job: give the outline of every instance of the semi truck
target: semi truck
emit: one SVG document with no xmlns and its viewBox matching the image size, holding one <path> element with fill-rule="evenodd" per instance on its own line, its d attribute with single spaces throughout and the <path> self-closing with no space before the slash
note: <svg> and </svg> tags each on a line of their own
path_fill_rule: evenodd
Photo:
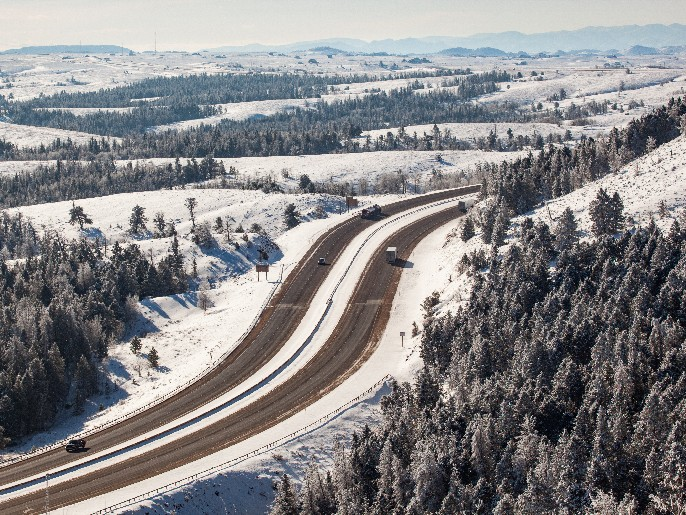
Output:
<svg viewBox="0 0 686 515">
<path fill-rule="evenodd" d="M 367 218 L 372 218 L 380 215 L 381 213 L 381 207 L 377 204 L 375 204 L 368 208 L 364 208 L 361 210 L 360 217 L 364 219 Z"/>
</svg>

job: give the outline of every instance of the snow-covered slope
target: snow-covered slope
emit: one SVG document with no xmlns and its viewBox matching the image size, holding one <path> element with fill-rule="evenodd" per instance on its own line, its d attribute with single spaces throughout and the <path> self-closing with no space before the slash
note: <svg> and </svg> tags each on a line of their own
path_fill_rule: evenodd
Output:
<svg viewBox="0 0 686 515">
<path fill-rule="evenodd" d="M 652 219 L 662 230 L 669 230 L 673 221 L 678 219 L 686 208 L 686 137 L 682 136 L 627 165 L 617 172 L 585 186 L 565 196 L 551 200 L 526 215 L 535 221 L 540 219 L 551 227 L 568 206 L 574 214 L 583 238 L 592 238 L 589 208 L 599 189 L 603 188 L 611 195 L 617 192 L 623 201 L 627 227 L 644 226 Z M 488 255 L 491 246 L 482 243 L 478 229 L 476 236 L 465 243 L 459 237 L 459 231 L 455 230 L 443 250 L 446 262 L 452 263 L 453 281 L 448 283 L 441 293 L 441 302 L 437 308 L 436 313 L 454 312 L 461 303 L 468 299 L 470 280 L 466 274 L 461 274 L 458 265 L 463 255 L 481 249 Z M 516 241 L 518 227 L 524 217 L 516 217 L 512 220 L 506 245 Z M 666 213 L 659 214 L 661 202 L 666 207 Z"/>
</svg>

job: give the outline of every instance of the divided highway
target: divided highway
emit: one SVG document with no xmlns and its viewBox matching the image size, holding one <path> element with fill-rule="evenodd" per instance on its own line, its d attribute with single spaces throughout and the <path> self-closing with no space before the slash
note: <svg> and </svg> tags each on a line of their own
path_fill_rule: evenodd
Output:
<svg viewBox="0 0 686 515">
<path fill-rule="evenodd" d="M 54 509 L 102 494 L 169 470 L 232 445 L 272 426 L 301 410 L 337 386 L 360 366 L 373 351 L 386 324 L 402 267 L 387 265 L 382 252 L 376 252 L 359 283 L 351 300 L 333 333 L 316 356 L 293 376 L 264 397 L 210 426 L 156 449 L 54 486 L 50 492 L 50 507 Z M 275 355 L 294 331 L 319 287 L 332 267 L 312 266 L 319 256 L 325 256 L 328 262 L 334 262 L 356 235 L 375 222 L 353 218 L 343 222 L 321 237 L 289 276 L 262 314 L 257 324 L 235 351 L 212 372 L 175 396 L 144 412 L 89 437 L 88 446 L 99 451 L 118 445 L 175 420 L 225 393 L 249 378 Z M 68 454 L 58 449 L 0 469 L 0 485 L 5 485 L 49 471 L 83 457 Z M 460 215 L 453 207 L 408 225 L 393 235 L 391 243 L 401 249 L 400 259 L 406 259 L 413 248 L 426 234 Z M 384 207 L 384 213 L 391 215 L 429 203 L 476 192 L 480 187 L 474 186 L 404 200 Z M 44 509 L 44 492 L 35 492 L 0 503 L 1 513 L 25 513 Z"/>
</svg>

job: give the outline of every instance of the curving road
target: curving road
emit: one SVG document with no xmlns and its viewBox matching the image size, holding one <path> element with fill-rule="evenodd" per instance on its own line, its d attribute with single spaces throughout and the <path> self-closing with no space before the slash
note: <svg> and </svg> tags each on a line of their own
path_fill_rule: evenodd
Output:
<svg viewBox="0 0 686 515">
<path fill-rule="evenodd" d="M 305 407 L 338 385 L 361 364 L 374 349 L 379 336 L 385 327 L 401 268 L 385 264 L 383 252 L 376 252 L 332 336 L 316 356 L 290 379 L 269 394 L 219 422 L 160 448 L 51 488 L 50 507 L 54 508 L 74 503 L 147 478 L 210 454 L 267 429 Z M 318 240 L 282 286 L 262 315 L 259 322 L 236 350 L 217 369 L 175 396 L 145 412 L 90 437 L 89 447 L 100 450 L 119 444 L 169 422 L 223 394 L 249 377 L 274 356 L 293 332 L 309 303 L 331 268 L 310 266 L 322 254 L 332 263 L 356 235 L 373 222 L 355 218 L 343 222 Z M 65 453 L 61 449 L 0 469 L 0 484 L 7 484 L 66 464 L 80 457 Z M 456 209 L 448 209 L 407 226 L 391 237 L 393 244 L 404 250 L 400 257 L 406 257 L 423 235 L 457 216 Z M 430 202 L 478 191 L 478 186 L 409 199 L 385 207 L 384 212 L 390 215 Z M 0 505 L 2 514 L 44 509 L 44 493 L 38 492 L 9 500 Z"/>
</svg>

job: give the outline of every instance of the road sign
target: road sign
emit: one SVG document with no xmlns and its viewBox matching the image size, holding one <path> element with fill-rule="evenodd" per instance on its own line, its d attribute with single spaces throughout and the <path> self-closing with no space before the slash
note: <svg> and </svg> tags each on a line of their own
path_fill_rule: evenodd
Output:
<svg viewBox="0 0 686 515">
<path fill-rule="evenodd" d="M 258 282 L 259 280 L 259 276 L 260 272 L 264 272 L 265 274 L 265 278 L 267 278 L 267 276 L 269 269 L 269 265 L 267 264 L 257 263 L 256 265 L 256 269 L 258 276 Z"/>
</svg>

